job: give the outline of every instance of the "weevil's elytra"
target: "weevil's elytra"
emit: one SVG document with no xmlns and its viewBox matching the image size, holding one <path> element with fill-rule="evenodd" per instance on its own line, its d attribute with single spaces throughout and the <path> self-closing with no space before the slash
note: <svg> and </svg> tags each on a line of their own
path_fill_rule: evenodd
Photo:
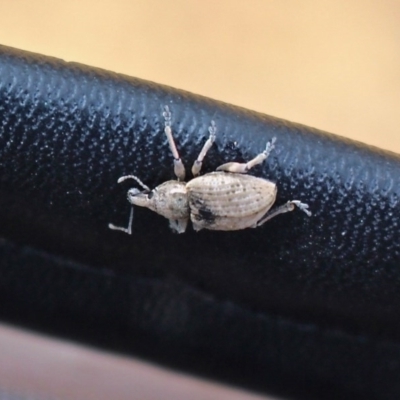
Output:
<svg viewBox="0 0 400 400">
<path fill-rule="evenodd" d="M 243 229 L 256 224 L 266 213 L 271 207 L 275 200 L 277 191 L 276 185 L 269 181 L 251 176 L 234 173 L 217 172 L 213 172 L 189 181 L 186 186 L 189 201 L 190 215 L 195 230 L 207 229 L 214 230 L 234 230 Z"/>
<path fill-rule="evenodd" d="M 275 138 L 267 144 L 265 150 L 247 163 L 230 162 L 217 167 L 218 171 L 199 176 L 204 158 L 214 142 L 216 135 L 216 124 L 212 120 L 209 129 L 210 135 L 199 154 L 192 167 L 193 179 L 185 183 L 185 168 L 181 160 L 172 135 L 171 122 L 171 114 L 167 105 L 163 111 L 164 123 L 164 128 L 174 160 L 174 170 L 177 180 L 171 180 L 163 183 L 152 190 L 133 174 L 119 178 L 118 183 L 128 179 L 133 179 L 142 187 L 143 191 L 133 188 L 128 190 L 128 201 L 133 205 L 146 207 L 168 219 L 172 230 L 178 233 L 184 233 L 190 218 L 192 222 L 194 230 L 198 231 L 202 229 L 228 231 L 259 227 L 272 218 L 280 214 L 292 211 L 297 207 L 311 217 L 308 205 L 297 200 L 289 201 L 285 204 L 270 211 L 276 199 L 277 189 L 276 184 L 265 179 L 252 176 L 246 174 L 251 168 L 263 162 L 274 148 Z M 124 228 L 109 224 L 110 229 L 122 231 L 131 234 L 133 215 L 131 210 L 128 227 Z"/>
</svg>

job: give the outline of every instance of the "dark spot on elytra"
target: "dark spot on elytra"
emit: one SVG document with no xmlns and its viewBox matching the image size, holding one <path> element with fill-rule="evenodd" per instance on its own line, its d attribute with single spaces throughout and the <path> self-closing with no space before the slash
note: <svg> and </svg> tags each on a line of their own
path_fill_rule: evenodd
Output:
<svg viewBox="0 0 400 400">
<path fill-rule="evenodd" d="M 212 212 L 211 210 L 206 207 L 201 207 L 200 209 L 199 207 L 197 219 L 200 221 L 204 221 L 210 224 L 214 223 L 216 217 Z"/>
</svg>

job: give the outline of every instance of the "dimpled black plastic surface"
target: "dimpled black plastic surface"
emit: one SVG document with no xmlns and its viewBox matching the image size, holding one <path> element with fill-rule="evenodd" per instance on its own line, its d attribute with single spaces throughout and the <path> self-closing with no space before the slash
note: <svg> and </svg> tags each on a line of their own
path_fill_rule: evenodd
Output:
<svg viewBox="0 0 400 400">
<path fill-rule="evenodd" d="M 135 354 L 185 370 L 257 389 L 300 397 L 349 398 L 398 398 L 400 391 L 400 237 L 399 225 L 400 156 L 310 128 L 142 80 L 0 46 L 0 236 L 0 316 L 5 320 Z M 130 209 L 125 193 L 135 182 L 116 183 L 120 175 L 135 174 L 152 188 L 173 177 L 173 162 L 163 130 L 162 107 L 170 106 L 174 136 L 188 172 L 208 135 L 209 122 L 214 119 L 218 129 L 216 142 L 204 162 L 203 173 L 211 172 L 223 162 L 248 160 L 263 150 L 267 141 L 276 136 L 276 148 L 265 163 L 250 173 L 276 182 L 279 191 L 276 206 L 294 198 L 310 204 L 312 218 L 298 210 L 275 218 L 260 228 L 231 232 L 193 231 L 190 225 L 186 233 L 179 236 L 170 232 L 168 221 L 147 209 L 135 208 L 132 236 L 107 229 L 108 223 L 127 226 Z"/>
</svg>

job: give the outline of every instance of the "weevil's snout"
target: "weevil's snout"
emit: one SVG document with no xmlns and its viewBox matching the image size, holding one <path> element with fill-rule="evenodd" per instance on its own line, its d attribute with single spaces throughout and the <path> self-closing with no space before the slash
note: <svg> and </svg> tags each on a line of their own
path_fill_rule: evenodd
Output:
<svg viewBox="0 0 400 400">
<path fill-rule="evenodd" d="M 151 190 L 150 192 L 146 190 L 145 191 L 141 191 L 135 188 L 132 188 L 128 190 L 127 196 L 128 200 L 131 204 L 143 207 L 149 207 L 149 200 L 151 197 Z"/>
<path fill-rule="evenodd" d="M 140 194 L 146 193 L 143 191 L 142 193 L 139 189 L 133 188 L 132 188 L 128 190 L 128 199 L 130 199 Z"/>
</svg>

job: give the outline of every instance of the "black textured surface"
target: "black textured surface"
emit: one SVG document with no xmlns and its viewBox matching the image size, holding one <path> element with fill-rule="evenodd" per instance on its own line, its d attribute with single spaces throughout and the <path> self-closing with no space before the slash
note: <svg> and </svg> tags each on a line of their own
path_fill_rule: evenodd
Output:
<svg viewBox="0 0 400 400">
<path fill-rule="evenodd" d="M 0 245 L 0 317 L 6 320 L 136 354 L 180 368 L 262 390 L 281 392 L 295 397 L 368 398 L 394 399 L 400 397 L 400 235 L 399 230 L 400 156 L 310 128 L 145 81 L 0 46 L 0 235 L 4 238 Z M 136 209 L 132 236 L 109 230 L 106 224 L 126 225 L 130 209 L 125 195 L 132 182 L 116 183 L 119 176 L 134 173 L 152 188 L 173 176 L 172 159 L 162 129 L 162 107 L 168 104 L 173 114 L 172 127 L 183 160 L 189 168 L 205 140 L 210 119 L 217 121 L 217 141 L 205 159 L 203 171 L 208 173 L 224 162 L 246 160 L 259 153 L 273 136 L 277 137 L 276 149 L 264 165 L 256 167 L 252 173 L 278 183 L 277 206 L 292 198 L 308 203 L 314 215 L 310 218 L 299 211 L 280 216 L 258 229 L 235 232 L 194 232 L 190 227 L 184 235 L 171 234 L 166 220 L 146 209 Z"/>
</svg>

